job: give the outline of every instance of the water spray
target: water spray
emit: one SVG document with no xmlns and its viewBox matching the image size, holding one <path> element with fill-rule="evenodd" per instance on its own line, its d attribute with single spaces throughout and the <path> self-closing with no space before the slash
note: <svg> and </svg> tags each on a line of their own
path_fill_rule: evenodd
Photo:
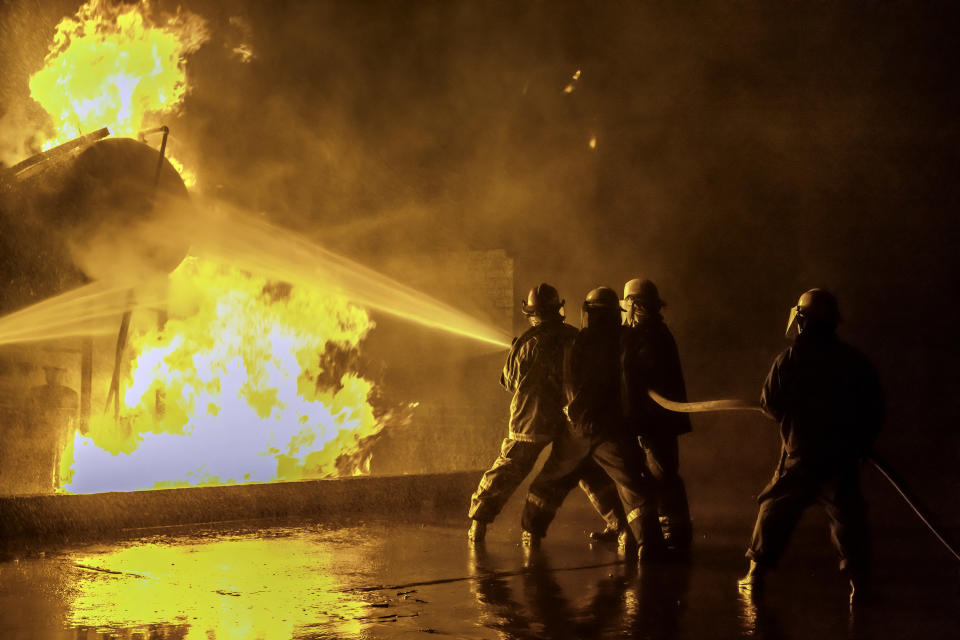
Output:
<svg viewBox="0 0 960 640">
<path fill-rule="evenodd" d="M 214 258 L 246 270 L 283 282 L 329 291 L 367 309 L 386 313 L 422 325 L 506 349 L 510 348 L 510 335 L 458 309 L 379 272 L 331 251 L 301 235 L 244 213 L 235 211 L 220 217 L 213 216 L 216 206 L 202 208 L 212 215 L 190 221 L 193 250 L 197 255 Z"/>
</svg>

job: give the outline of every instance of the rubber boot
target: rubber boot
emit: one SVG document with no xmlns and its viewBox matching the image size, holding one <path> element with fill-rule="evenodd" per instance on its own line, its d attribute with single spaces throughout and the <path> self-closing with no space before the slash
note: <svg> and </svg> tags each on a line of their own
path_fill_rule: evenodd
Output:
<svg viewBox="0 0 960 640">
<path fill-rule="evenodd" d="M 608 525 L 602 530 L 597 530 L 589 532 L 588 536 L 592 542 L 612 542 L 617 540 L 621 532 L 619 528 Z"/>
<path fill-rule="evenodd" d="M 760 595 L 765 585 L 765 570 L 759 565 L 755 561 L 751 560 L 747 574 L 737 581 L 738 587 L 740 591 L 755 597 Z"/>
<path fill-rule="evenodd" d="M 658 519 L 655 513 L 642 515 L 631 523 L 632 532 L 638 541 L 637 561 L 640 566 L 664 561 L 666 557 L 666 547 Z"/>
<path fill-rule="evenodd" d="M 521 544 L 524 548 L 532 550 L 539 550 L 541 542 L 541 537 L 529 531 L 523 530 L 521 534 Z"/>
<path fill-rule="evenodd" d="M 628 559 L 636 557 L 638 553 L 639 547 L 633 534 L 629 529 L 624 529 L 618 533 L 617 540 L 617 547 L 618 555 L 623 558 Z"/>
<path fill-rule="evenodd" d="M 479 544 L 483 542 L 485 538 L 487 523 L 477 520 L 473 520 L 467 534 L 470 542 L 474 544 Z"/>
<path fill-rule="evenodd" d="M 672 519 L 661 515 L 659 519 L 663 533 L 668 559 L 674 562 L 684 563 L 690 561 L 692 542 L 692 524 L 688 521 L 677 523 Z"/>
</svg>

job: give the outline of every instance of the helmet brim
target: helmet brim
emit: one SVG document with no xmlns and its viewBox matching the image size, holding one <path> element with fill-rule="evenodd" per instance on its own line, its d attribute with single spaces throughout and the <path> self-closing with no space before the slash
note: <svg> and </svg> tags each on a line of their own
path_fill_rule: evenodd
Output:
<svg viewBox="0 0 960 640">
<path fill-rule="evenodd" d="M 539 309 L 534 305 L 529 305 L 525 300 L 521 300 L 521 313 L 526 316 L 531 316 L 539 314 L 552 312 L 561 313 L 565 303 L 565 300 L 560 300 L 559 305 L 547 307 Z"/>
<path fill-rule="evenodd" d="M 666 302 L 658 297 L 654 300 L 643 301 L 637 300 L 636 296 L 629 296 L 620 300 L 620 307 L 622 311 L 629 312 L 632 305 L 637 305 L 643 307 L 655 307 L 657 312 L 666 307 L 667 306 Z"/>
</svg>

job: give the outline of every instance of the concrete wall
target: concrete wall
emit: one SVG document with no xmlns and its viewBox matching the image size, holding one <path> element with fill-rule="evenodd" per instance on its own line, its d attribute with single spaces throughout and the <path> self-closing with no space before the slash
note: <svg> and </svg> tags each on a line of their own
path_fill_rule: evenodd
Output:
<svg viewBox="0 0 960 640">
<path fill-rule="evenodd" d="M 492 461 L 506 432 L 510 395 L 498 383 L 507 350 L 461 337 L 452 337 L 441 332 L 420 330 L 385 318 L 378 320 L 378 328 L 371 337 L 370 351 L 386 362 L 384 387 L 392 398 L 419 403 L 409 424 L 388 428 L 374 450 L 370 471 L 375 474 L 422 473 L 484 468 Z M 378 266 L 385 272 L 506 332 L 513 332 L 516 291 L 514 280 L 514 259 L 503 250 L 458 251 L 392 256 Z"/>
</svg>

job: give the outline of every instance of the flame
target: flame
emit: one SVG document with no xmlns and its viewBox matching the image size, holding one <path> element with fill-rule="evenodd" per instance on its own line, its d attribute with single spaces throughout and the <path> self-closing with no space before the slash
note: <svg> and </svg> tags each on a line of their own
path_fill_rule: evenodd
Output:
<svg viewBox="0 0 960 640">
<path fill-rule="evenodd" d="M 161 124 L 159 117 L 175 114 L 187 93 L 186 56 L 197 49 L 208 37 L 205 21 L 195 14 L 179 11 L 158 24 L 150 16 L 150 2 L 139 4 L 113 3 L 108 0 L 90 0 L 71 18 L 65 18 L 57 25 L 54 40 L 43 67 L 29 79 L 31 95 L 51 116 L 54 134 L 45 137 L 41 145 L 44 150 L 105 126 L 116 136 L 134 137 L 141 131 Z"/>
<path fill-rule="evenodd" d="M 133 324 L 146 326 L 131 336 L 132 359 L 122 387 L 120 420 L 115 420 L 112 409 L 91 419 L 88 435 L 76 434 L 71 451 L 63 457 L 73 464 L 61 472 L 67 490 L 79 493 L 102 491 L 293 480 L 365 472 L 370 461 L 362 446 L 381 430 L 390 414 L 377 416 L 371 403 L 372 383 L 342 365 L 356 359 L 359 344 L 374 326 L 365 311 L 334 295 L 273 282 L 209 261 L 189 257 L 171 274 L 168 294 L 169 318 L 162 328 L 157 326 L 156 312 L 142 311 Z"/>
</svg>

